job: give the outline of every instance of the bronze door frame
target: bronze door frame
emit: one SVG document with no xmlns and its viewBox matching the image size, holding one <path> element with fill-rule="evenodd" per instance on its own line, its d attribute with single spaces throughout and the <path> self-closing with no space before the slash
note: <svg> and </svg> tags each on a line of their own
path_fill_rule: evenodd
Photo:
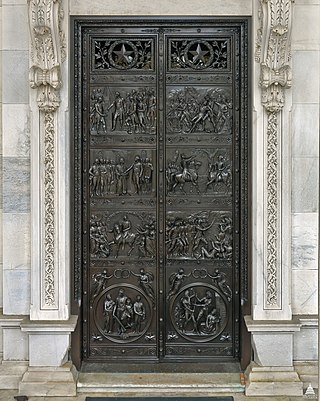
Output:
<svg viewBox="0 0 320 401">
<path fill-rule="evenodd" d="M 82 338 L 82 359 L 93 361 L 116 360 L 130 360 L 153 361 L 157 360 L 176 361 L 203 361 L 238 360 L 240 356 L 240 339 L 246 335 L 240 333 L 243 318 L 240 305 L 248 309 L 248 249 L 249 237 L 248 228 L 249 211 L 248 207 L 249 185 L 248 181 L 249 153 L 249 139 L 248 56 L 248 18 L 165 18 L 78 18 L 73 18 L 74 62 L 72 68 L 74 72 L 72 97 L 75 105 L 72 118 L 73 138 L 73 185 L 74 213 L 72 217 L 74 237 L 71 242 L 74 248 L 72 295 L 73 295 L 73 311 L 83 313 L 83 324 L 79 326 L 78 338 Z M 102 82 L 110 87 L 114 87 L 107 96 L 116 102 L 116 93 L 120 92 L 120 98 L 124 98 L 124 91 L 135 90 L 139 99 L 141 88 L 151 88 L 156 91 L 158 112 L 155 124 L 156 140 L 153 144 L 144 137 L 141 148 L 135 143 L 127 145 L 127 156 L 133 171 L 134 167 L 133 153 L 137 155 L 138 149 L 148 149 L 142 158 L 156 160 L 156 177 L 148 190 L 147 183 L 144 189 L 136 188 L 136 192 L 145 191 L 144 198 L 140 196 L 139 202 L 147 197 L 148 191 L 156 194 L 154 212 L 146 206 L 140 207 L 123 206 L 123 210 L 129 209 L 128 215 L 136 227 L 151 224 L 142 219 L 142 214 L 155 213 L 157 224 L 157 255 L 152 255 L 145 245 L 140 245 L 142 256 L 137 253 L 135 263 L 140 263 L 145 273 L 157 272 L 148 278 L 155 295 L 148 292 L 148 284 L 144 285 L 140 271 L 130 267 L 130 260 L 96 262 L 92 263 L 90 256 L 90 227 L 88 214 L 92 203 L 88 179 L 88 173 L 93 164 L 92 158 L 96 156 L 95 149 L 101 145 L 100 153 L 106 158 L 111 156 L 109 148 L 99 144 L 99 132 L 93 132 L 85 109 L 91 107 L 94 100 L 95 108 L 99 107 L 99 86 L 103 87 Z M 169 247 L 164 233 L 169 230 L 168 219 L 175 226 L 195 215 L 195 220 L 189 224 L 198 227 L 197 232 L 204 231 L 209 227 L 208 222 L 217 218 L 213 211 L 222 206 L 226 198 L 197 193 L 197 182 L 186 183 L 187 179 L 179 181 L 176 173 L 174 182 L 166 183 L 166 174 L 170 175 L 169 163 L 173 163 L 179 140 L 183 150 L 188 150 L 189 154 L 179 153 L 181 167 L 188 157 L 200 165 L 206 163 L 195 156 L 198 151 L 211 163 L 217 165 L 219 157 L 226 159 L 230 152 L 232 165 L 220 182 L 230 184 L 232 188 L 230 212 L 222 212 L 220 222 L 215 221 L 216 229 L 211 236 L 226 242 L 223 246 L 228 245 L 223 236 L 229 224 L 227 220 L 231 215 L 233 231 L 231 235 L 232 271 L 224 282 L 222 259 L 228 259 L 224 251 L 213 251 L 219 242 L 212 242 L 212 247 L 198 245 L 195 256 L 180 257 L 178 248 L 171 249 L 172 255 L 168 257 Z M 140 322 L 145 340 L 144 344 L 128 346 L 126 337 L 111 338 L 115 345 L 114 350 L 106 352 L 104 348 L 98 345 L 105 340 L 101 332 L 94 333 L 88 326 L 92 306 L 100 311 L 105 298 L 109 291 L 115 303 L 119 288 L 112 280 L 118 279 L 117 274 L 122 278 L 120 287 L 132 297 L 141 296 L 146 314 L 152 315 L 153 323 L 147 327 Z M 215 102 L 227 102 L 222 96 L 214 98 L 211 94 L 218 85 L 231 88 L 232 102 L 232 132 L 230 146 L 217 135 L 212 139 L 210 147 L 205 147 L 205 139 L 197 138 L 199 148 L 192 154 L 198 131 L 202 128 L 205 138 L 208 123 L 201 120 L 199 111 L 199 122 L 194 116 L 193 123 L 173 119 L 169 124 L 169 96 L 174 97 L 174 93 L 180 91 L 184 97 L 188 96 L 186 87 L 201 99 L 202 105 L 209 94 Z M 187 291 L 194 291 L 197 298 L 202 297 L 200 304 L 208 291 L 215 294 L 216 302 L 227 305 L 220 308 L 220 315 L 226 314 L 226 308 L 232 302 L 231 315 L 226 320 L 227 332 L 222 327 L 219 336 L 220 345 L 216 344 L 211 348 L 210 337 L 205 331 L 212 327 L 202 319 L 201 335 L 195 335 L 196 340 L 187 346 L 191 336 L 184 334 L 183 324 L 189 325 L 187 332 L 197 331 L 197 327 L 191 328 L 193 316 L 186 323 L 187 317 L 174 320 L 172 316 L 185 300 L 183 294 Z M 120 51 L 129 53 L 136 50 L 143 52 L 143 48 L 150 39 L 154 40 L 154 49 L 160 56 L 160 65 L 157 58 L 152 59 L 150 73 L 142 71 L 129 72 L 131 78 L 126 79 L 125 74 L 120 75 L 125 69 L 119 64 L 115 54 L 125 57 L 122 63 L 125 67 L 129 62 L 126 55 L 120 55 Z M 112 65 L 106 68 L 114 68 L 116 72 L 114 82 L 98 71 L 94 72 L 93 59 L 89 63 L 83 62 L 83 56 L 92 58 L 92 54 L 88 54 L 93 38 L 100 40 L 100 46 L 104 46 Z M 214 48 L 214 40 L 209 35 L 227 39 L 228 50 L 226 71 L 213 68 L 214 54 L 220 48 Z M 93 296 L 94 289 L 89 277 L 96 279 L 106 270 L 105 279 L 111 281 L 107 289 L 102 285 L 97 296 Z M 195 204 L 180 213 L 178 203 L 184 195 L 184 185 L 187 189 L 194 184 L 195 192 L 191 188 L 188 202 Z M 115 105 L 111 109 L 113 114 L 108 129 L 111 138 L 113 130 L 119 131 L 120 119 L 113 116 L 117 113 Z M 177 73 L 172 50 L 175 46 L 176 52 L 190 58 L 180 59 L 185 65 Z M 115 216 L 118 200 L 115 196 L 118 190 L 114 188 L 114 194 L 107 199 Z M 138 121 L 133 131 L 137 138 L 143 134 L 143 123 Z M 211 201 L 212 208 L 201 221 L 205 212 L 197 207 L 202 202 L 206 208 Z M 192 138 L 190 146 L 183 142 L 186 138 L 178 139 L 188 130 Z M 107 43 L 103 41 L 110 33 L 110 26 L 117 41 Z M 143 258 L 155 260 L 154 268 L 146 269 L 147 263 L 143 263 Z M 119 223 L 120 219 L 108 217 L 110 225 L 109 229 Z M 124 153 L 118 134 L 114 147 Z M 94 224 L 106 224 L 100 214 Z M 95 131 L 103 130 L 104 122 L 99 121 Z M 172 52 L 169 56 L 162 54 L 163 46 Z M 175 288 L 174 283 L 180 271 L 182 278 Z M 133 135 L 128 130 L 121 138 L 122 143 L 126 141 L 127 134 Z M 171 322 L 167 328 L 163 328 L 163 322 L 170 318 Z M 212 69 L 209 74 L 202 73 L 208 65 Z M 154 300 L 160 306 L 152 313 Z M 171 265 L 175 267 L 167 274 L 163 272 Z M 120 316 L 113 316 L 121 329 L 122 322 L 118 322 Z M 189 34 L 193 37 L 191 41 L 184 43 Z M 199 62 L 194 69 L 193 63 L 197 56 Z M 232 294 L 228 288 L 228 284 L 232 280 Z M 131 282 L 126 283 L 127 275 L 133 278 Z M 97 253 L 103 260 L 109 256 Z M 137 66 L 140 60 L 129 61 Z M 174 193 L 181 186 L 178 198 Z M 116 252 L 121 256 L 120 244 Z M 165 155 L 160 162 L 159 153 Z M 210 267 L 210 261 L 215 264 L 214 269 Z M 209 58 L 204 58 L 205 52 L 209 53 Z M 116 87 L 121 80 L 126 83 Z M 91 151 L 88 143 L 94 143 Z M 233 177 L 227 183 L 228 174 Z M 177 331 L 181 340 L 175 338 Z M 206 188 L 210 188 L 209 177 Z M 188 283 L 189 277 L 193 277 L 193 281 Z M 212 335 L 213 343 L 215 337 L 217 342 L 217 336 Z M 93 198 L 99 198 L 99 194 L 95 194 Z M 130 79 L 140 83 L 133 84 Z M 185 263 L 186 273 L 182 270 Z M 164 138 L 164 126 L 167 130 Z M 126 262 L 129 268 L 123 268 Z M 133 252 L 140 252 L 137 247 Z M 215 317 L 211 319 L 214 326 Z M 179 101 L 178 97 L 171 102 Z M 214 172 L 210 177 L 214 180 Z M 218 316 L 221 321 L 225 317 Z M 93 83 L 98 78 L 99 83 Z M 149 260 L 152 267 L 153 260 Z M 191 267 L 192 262 L 196 267 Z M 173 341 L 178 341 L 176 346 Z M 123 222 L 123 212 L 121 218 Z M 165 304 L 170 303 L 170 307 Z"/>
</svg>

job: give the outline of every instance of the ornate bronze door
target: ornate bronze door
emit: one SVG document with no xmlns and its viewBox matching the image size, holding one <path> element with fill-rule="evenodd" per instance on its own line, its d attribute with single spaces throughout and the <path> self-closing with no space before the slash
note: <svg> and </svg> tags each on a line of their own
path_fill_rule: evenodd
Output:
<svg viewBox="0 0 320 401">
<path fill-rule="evenodd" d="M 246 296 L 247 232 L 247 20 L 137 20 L 121 19 L 75 21 L 75 210 L 75 265 L 76 297 L 82 292 L 83 318 L 83 358 L 90 361 L 119 360 L 149 361 L 162 360 L 196 360 L 237 359 L 239 355 L 240 298 Z"/>
</svg>

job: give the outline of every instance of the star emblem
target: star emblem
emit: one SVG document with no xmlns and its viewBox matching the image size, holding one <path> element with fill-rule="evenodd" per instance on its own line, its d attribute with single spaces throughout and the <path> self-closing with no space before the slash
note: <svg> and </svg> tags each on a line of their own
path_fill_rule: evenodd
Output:
<svg viewBox="0 0 320 401">
<path fill-rule="evenodd" d="M 193 56 L 193 58 L 192 62 L 195 63 L 198 61 L 200 61 L 204 63 L 205 65 L 205 61 L 204 56 L 209 53 L 209 51 L 203 50 L 202 51 L 201 46 L 199 42 L 196 50 L 189 50 L 189 54 L 190 52 Z"/>
<path fill-rule="evenodd" d="M 117 64 L 121 64 L 120 65 L 124 63 L 127 65 L 128 65 L 132 62 L 133 58 L 132 59 L 131 54 L 134 52 L 132 51 L 128 51 L 125 46 L 125 44 L 122 44 L 122 46 L 121 50 L 117 51 L 113 50 L 115 51 L 112 52 L 116 54 L 118 58 L 117 60 Z"/>
</svg>

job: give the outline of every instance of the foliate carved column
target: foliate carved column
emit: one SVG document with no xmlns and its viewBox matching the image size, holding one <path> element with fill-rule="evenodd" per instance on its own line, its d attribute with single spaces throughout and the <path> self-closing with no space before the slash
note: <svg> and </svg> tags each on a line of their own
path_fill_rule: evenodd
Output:
<svg viewBox="0 0 320 401">
<path fill-rule="evenodd" d="M 33 132 L 39 137 L 34 139 L 34 160 L 39 160 L 39 169 L 37 170 L 33 167 L 33 174 L 32 178 L 34 185 L 32 191 L 35 198 L 37 188 L 40 196 L 33 203 L 33 215 L 38 217 L 33 220 L 33 230 L 39 230 L 39 244 L 35 243 L 33 249 L 33 253 L 39 253 L 38 258 L 34 259 L 38 266 L 33 266 L 33 280 L 31 317 L 33 307 L 37 318 L 45 318 L 41 311 L 59 311 L 58 255 L 57 230 L 59 207 L 57 199 L 58 190 L 57 185 L 58 180 L 57 175 L 57 115 L 60 102 L 60 89 L 62 85 L 61 72 L 61 64 L 65 58 L 65 51 L 64 36 L 61 26 L 63 15 L 61 0 L 28 0 L 29 12 L 29 20 L 31 43 L 31 66 L 29 74 L 30 86 L 37 91 L 35 111 L 38 107 L 38 123 L 33 126 L 38 126 L 38 132 Z M 56 319 L 59 313 L 50 317 Z M 33 105 L 31 100 L 31 109 Z"/>
<path fill-rule="evenodd" d="M 291 87 L 292 77 L 290 62 L 291 56 L 290 48 L 291 40 L 292 4 L 295 0 L 260 0 L 259 19 L 261 24 L 258 30 L 258 38 L 256 52 L 256 61 L 260 63 L 260 84 L 262 96 L 261 101 L 266 113 L 266 120 L 265 175 L 266 207 L 265 224 L 266 250 L 264 274 L 265 280 L 263 309 L 268 310 L 279 310 L 283 308 L 282 287 L 290 285 L 283 280 L 281 247 L 282 241 L 281 228 L 282 224 L 281 215 L 282 202 L 281 195 L 281 160 L 282 119 L 283 110 L 285 105 L 285 90 Z"/>
</svg>

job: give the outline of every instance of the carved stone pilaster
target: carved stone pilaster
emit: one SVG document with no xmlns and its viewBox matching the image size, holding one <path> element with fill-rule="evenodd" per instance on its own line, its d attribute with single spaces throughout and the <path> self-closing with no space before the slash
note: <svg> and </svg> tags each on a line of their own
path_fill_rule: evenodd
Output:
<svg viewBox="0 0 320 401">
<path fill-rule="evenodd" d="M 281 296 L 281 254 L 281 196 L 280 192 L 281 182 L 281 154 L 280 150 L 282 133 L 281 118 L 281 114 L 285 104 L 285 89 L 290 88 L 292 81 L 292 75 L 290 63 L 291 55 L 290 47 L 291 41 L 292 4 L 295 0 L 260 0 L 259 20 L 260 24 L 257 35 L 256 50 L 256 61 L 260 63 L 260 75 L 261 101 L 266 113 L 266 220 L 266 251 L 265 274 L 266 279 L 264 309 L 281 309 L 282 305 Z"/>
<path fill-rule="evenodd" d="M 57 205 L 57 151 L 56 147 L 57 139 L 57 113 L 60 103 L 60 90 L 62 86 L 61 73 L 61 64 L 65 58 L 65 38 L 61 27 L 63 15 L 61 0 L 28 0 L 29 22 L 31 42 L 31 54 L 29 78 L 31 88 L 38 90 L 36 101 L 39 112 L 38 146 L 35 150 L 39 159 L 39 168 L 36 173 L 37 177 L 33 176 L 33 180 L 39 181 L 39 199 L 34 202 L 34 216 L 39 212 L 35 209 L 40 208 L 39 217 L 33 229 L 40 232 L 40 243 L 37 249 L 39 253 L 39 267 L 40 271 L 36 272 L 39 277 L 39 282 L 34 282 L 34 287 L 40 286 L 39 303 L 38 309 L 42 310 L 59 309 L 58 293 L 57 230 L 57 218 L 58 214 Z M 32 290 L 39 291 L 39 287 Z"/>
</svg>

